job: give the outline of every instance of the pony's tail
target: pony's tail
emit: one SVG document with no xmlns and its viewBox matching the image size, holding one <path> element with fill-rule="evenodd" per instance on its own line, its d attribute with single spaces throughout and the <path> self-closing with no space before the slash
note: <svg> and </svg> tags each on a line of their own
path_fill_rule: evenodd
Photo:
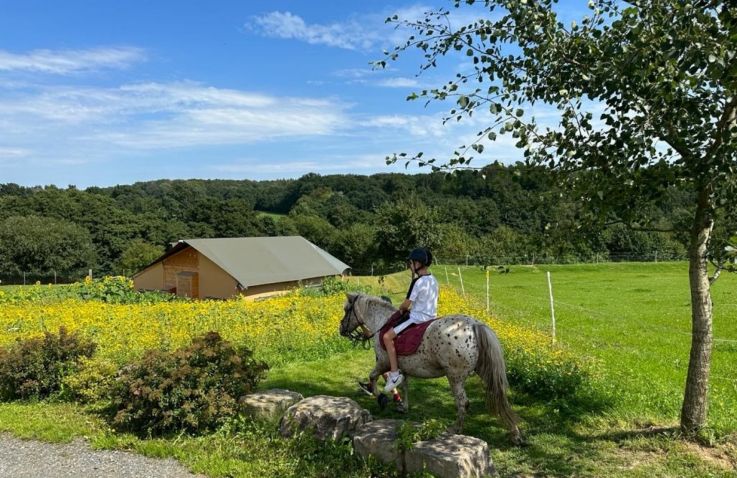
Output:
<svg viewBox="0 0 737 478">
<path fill-rule="evenodd" d="M 473 326 L 479 350 L 479 356 L 475 370 L 484 383 L 486 403 L 491 412 L 499 416 L 504 424 L 512 433 L 514 441 L 521 439 L 517 425 L 518 418 L 512 409 L 507 398 L 507 393 L 508 384 L 506 376 L 506 370 L 502 347 L 494 332 L 486 325 L 478 323 Z"/>
</svg>

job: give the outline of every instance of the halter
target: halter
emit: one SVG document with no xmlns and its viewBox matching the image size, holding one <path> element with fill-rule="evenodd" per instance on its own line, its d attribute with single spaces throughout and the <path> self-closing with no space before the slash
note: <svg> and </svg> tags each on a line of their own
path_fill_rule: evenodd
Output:
<svg viewBox="0 0 737 478">
<path fill-rule="evenodd" d="M 370 348 L 370 339 L 374 337 L 376 331 L 372 332 L 361 319 L 354 310 L 355 306 L 355 302 L 359 299 L 357 298 L 350 304 L 350 308 L 345 312 L 344 319 L 352 313 L 356 320 L 358 326 L 349 332 L 342 334 L 350 340 L 354 346 L 362 345 L 365 348 Z M 360 327 L 363 331 L 358 331 Z"/>
</svg>

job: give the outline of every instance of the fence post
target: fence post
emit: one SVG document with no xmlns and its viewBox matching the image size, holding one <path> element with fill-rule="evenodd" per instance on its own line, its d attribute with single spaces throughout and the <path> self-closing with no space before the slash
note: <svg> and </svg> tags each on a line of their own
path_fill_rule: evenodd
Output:
<svg viewBox="0 0 737 478">
<path fill-rule="evenodd" d="M 556 342 L 556 324 L 554 308 L 554 303 L 551 276 L 550 272 L 548 270 L 547 275 L 547 279 L 549 291 L 550 304 L 552 324 L 552 343 L 555 344 Z"/>
<path fill-rule="evenodd" d="M 489 312 L 490 308 L 490 272 L 487 265 L 486 270 L 486 309 L 487 313 Z"/>
<path fill-rule="evenodd" d="M 465 298 L 465 291 L 462 276 L 461 269 L 459 265 L 458 267 L 458 272 L 461 286 L 462 292 L 463 297 Z"/>
<path fill-rule="evenodd" d="M 447 266 L 444 266 L 445 273 L 446 279 L 446 284 L 449 285 L 449 278 L 447 268 Z"/>
<path fill-rule="evenodd" d="M 26 274 L 27 273 L 23 272 L 23 284 L 25 287 L 26 283 Z"/>
</svg>

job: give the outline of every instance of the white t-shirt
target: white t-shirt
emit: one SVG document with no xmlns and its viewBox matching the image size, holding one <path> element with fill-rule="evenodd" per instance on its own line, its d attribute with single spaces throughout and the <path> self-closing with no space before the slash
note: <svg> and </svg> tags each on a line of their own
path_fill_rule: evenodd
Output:
<svg viewBox="0 0 737 478">
<path fill-rule="evenodd" d="M 418 277 L 410 294 L 409 299 L 412 303 L 410 310 L 410 317 L 408 322 L 419 324 L 436 318 L 439 292 L 438 284 L 434 276 L 430 275 Z"/>
</svg>

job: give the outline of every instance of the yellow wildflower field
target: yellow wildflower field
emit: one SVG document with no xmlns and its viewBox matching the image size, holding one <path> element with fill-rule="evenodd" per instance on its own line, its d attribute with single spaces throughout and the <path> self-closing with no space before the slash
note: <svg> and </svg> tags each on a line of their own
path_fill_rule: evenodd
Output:
<svg viewBox="0 0 737 478">
<path fill-rule="evenodd" d="M 236 299 L 225 301 L 180 301 L 134 304 L 118 304 L 70 298 L 57 301 L 7 300 L 0 306 L 0 346 L 7 346 L 17 340 L 42 335 L 45 331 L 56 332 L 61 326 L 70 331 L 78 331 L 98 344 L 97 358 L 122 365 L 140 356 L 148 349 L 173 350 L 188 344 L 192 338 L 216 330 L 227 340 L 251 348 L 257 357 L 274 367 L 295 359 L 304 360 L 319 359 L 351 348 L 350 342 L 340 337 L 338 331 L 343 309 L 344 295 L 321 296 L 307 295 L 296 291 L 287 295 L 259 301 Z M 588 374 L 581 361 L 565 350 L 551 345 L 549 337 L 540 332 L 492 317 L 478 304 L 464 298 L 452 288 L 442 288 L 438 315 L 465 314 L 486 322 L 498 335 L 506 351 L 510 380 L 541 393 L 555 396 L 567 388 L 575 389 Z M 25 292 L 30 298 L 40 295 Z"/>
<path fill-rule="evenodd" d="M 336 337 L 342 312 L 343 296 L 307 297 L 296 294 L 255 302 L 243 300 L 212 301 L 163 302 L 152 304 L 112 304 L 96 301 L 70 299 L 48 304 L 30 302 L 5 304 L 0 309 L 0 346 L 8 345 L 16 340 L 42 335 L 45 331 L 56 332 L 61 326 L 70 331 L 78 331 L 98 344 L 97 356 L 122 364 L 140 355 L 147 349 L 173 350 L 189 343 L 192 338 L 210 331 L 218 331 L 226 339 L 239 344 L 244 344 L 258 352 L 296 351 L 301 348 L 310 349 Z"/>
</svg>

